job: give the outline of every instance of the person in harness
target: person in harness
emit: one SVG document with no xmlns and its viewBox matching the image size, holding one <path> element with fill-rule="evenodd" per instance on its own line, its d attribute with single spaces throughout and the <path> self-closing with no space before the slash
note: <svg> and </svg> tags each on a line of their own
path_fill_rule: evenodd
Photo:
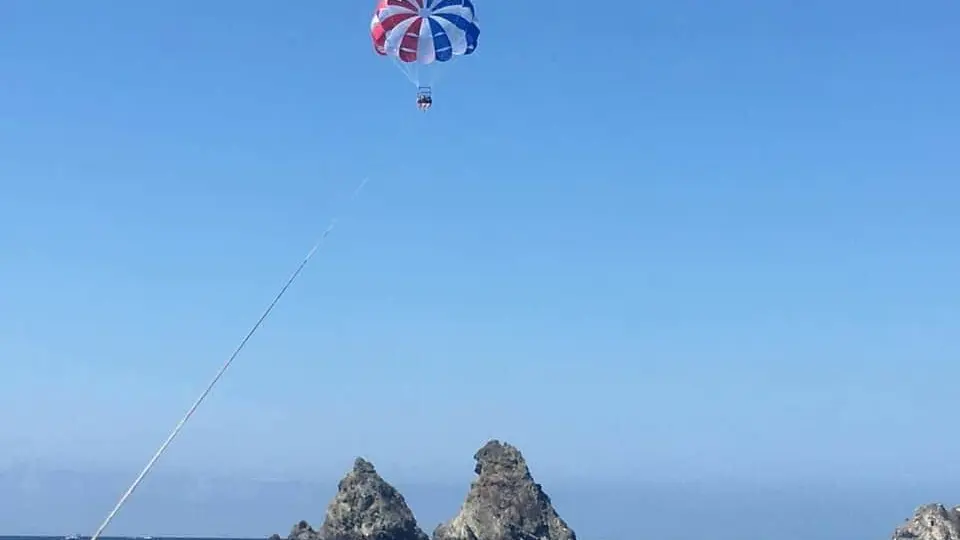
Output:
<svg viewBox="0 0 960 540">
<path fill-rule="evenodd" d="M 421 87 L 418 91 L 416 103 L 419 110 L 423 111 L 427 111 L 432 105 L 432 98 L 430 89 L 427 87 Z"/>
</svg>

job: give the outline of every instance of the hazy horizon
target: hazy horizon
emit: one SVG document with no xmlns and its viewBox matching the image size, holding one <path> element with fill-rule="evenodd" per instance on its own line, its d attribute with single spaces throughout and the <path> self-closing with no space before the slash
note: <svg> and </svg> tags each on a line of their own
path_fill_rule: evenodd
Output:
<svg viewBox="0 0 960 540">
<path fill-rule="evenodd" d="M 720 540 L 743 539 L 746 527 L 776 532 L 776 540 L 863 540 L 885 538 L 922 503 L 960 501 L 960 492 L 953 481 L 908 482 L 806 483 L 724 485 L 718 482 L 560 481 L 537 477 L 562 516 L 581 538 L 598 540 L 631 537 L 677 540 L 708 536 Z M 285 537 L 295 522 L 304 519 L 318 527 L 340 477 L 302 481 L 281 478 L 273 481 L 198 475 L 194 473 L 157 470 L 135 493 L 106 534 L 117 536 L 175 536 L 257 538 L 277 533 Z M 89 473 L 22 468 L 0 472 L 0 533 L 7 535 L 42 535 L 91 534 L 132 479 L 136 470 Z M 474 476 L 466 473 L 463 477 L 421 482 L 387 480 L 401 491 L 425 531 L 429 534 L 438 523 L 454 517 Z M 754 536 L 761 539 L 774 536 L 765 533 Z"/>
</svg>

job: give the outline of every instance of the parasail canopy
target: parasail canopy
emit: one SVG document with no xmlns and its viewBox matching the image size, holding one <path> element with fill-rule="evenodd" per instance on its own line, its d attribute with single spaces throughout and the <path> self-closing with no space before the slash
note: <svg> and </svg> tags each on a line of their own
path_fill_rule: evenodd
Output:
<svg viewBox="0 0 960 540">
<path fill-rule="evenodd" d="M 480 31 L 477 25 L 475 10 L 471 0 L 380 0 L 371 22 L 371 35 L 376 52 L 381 55 L 393 57 L 404 63 L 431 64 L 435 62 L 447 62 L 457 56 L 470 55 L 476 50 Z"/>
</svg>

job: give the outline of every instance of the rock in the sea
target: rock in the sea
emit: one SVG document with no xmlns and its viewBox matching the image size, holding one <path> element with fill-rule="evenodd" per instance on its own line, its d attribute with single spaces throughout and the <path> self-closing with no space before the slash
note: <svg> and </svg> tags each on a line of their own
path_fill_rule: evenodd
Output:
<svg viewBox="0 0 960 540">
<path fill-rule="evenodd" d="M 518 449 L 508 444 L 492 439 L 473 456 L 477 462 L 475 471 L 478 476 L 473 483 L 458 515 L 448 522 L 440 525 L 433 533 L 434 540 L 576 540 L 576 535 L 558 515 L 549 498 L 532 477 L 525 461 Z"/>
<path fill-rule="evenodd" d="M 318 540 L 318 533 L 305 521 L 299 521 L 292 529 L 288 537 L 288 540 Z"/>
<path fill-rule="evenodd" d="M 315 531 L 305 522 L 300 522 L 291 534 L 290 540 L 430 540 L 418 526 L 413 513 L 399 492 L 379 476 L 372 464 L 361 458 L 357 458 L 352 470 L 338 483 L 338 492 L 327 508 L 325 520 L 319 531 Z"/>
<path fill-rule="evenodd" d="M 912 517 L 903 525 L 897 528 L 893 535 L 893 540 L 960 540 L 960 506 L 949 510 L 940 504 L 928 504 L 918 508 Z"/>
</svg>

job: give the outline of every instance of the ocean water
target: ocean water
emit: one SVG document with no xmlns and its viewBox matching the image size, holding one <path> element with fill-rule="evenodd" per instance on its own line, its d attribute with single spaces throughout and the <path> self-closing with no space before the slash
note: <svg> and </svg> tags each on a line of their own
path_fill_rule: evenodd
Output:
<svg viewBox="0 0 960 540">
<path fill-rule="evenodd" d="M 907 483 L 871 483 L 862 485 L 737 487 L 718 485 L 688 485 L 670 486 L 635 483 L 617 485 L 551 482 L 544 485 L 558 511 L 582 540 L 695 540 L 702 537 L 721 540 L 884 540 L 921 504 L 937 501 L 952 505 L 960 501 L 960 484 L 922 485 Z M 107 539 L 142 540 L 144 534 L 159 540 L 175 538 L 264 540 L 274 533 L 285 537 L 297 521 L 304 519 L 318 527 L 322 522 L 327 504 L 336 492 L 336 481 L 264 483 L 248 486 L 244 483 L 207 484 L 202 491 L 191 490 L 189 485 L 168 480 L 161 473 L 131 498 L 108 531 Z M 0 540 L 62 540 L 69 534 L 90 535 L 113 505 L 127 478 L 123 476 L 107 485 L 85 476 L 72 487 L 59 476 L 47 485 L 36 484 L 33 490 L 11 490 L 6 498 L 0 489 L 0 533 L 42 533 L 48 536 L 0 536 Z M 429 535 L 439 523 L 455 516 L 470 485 L 460 482 L 447 485 L 400 483 L 396 484 L 414 512 L 421 528 Z"/>
</svg>

